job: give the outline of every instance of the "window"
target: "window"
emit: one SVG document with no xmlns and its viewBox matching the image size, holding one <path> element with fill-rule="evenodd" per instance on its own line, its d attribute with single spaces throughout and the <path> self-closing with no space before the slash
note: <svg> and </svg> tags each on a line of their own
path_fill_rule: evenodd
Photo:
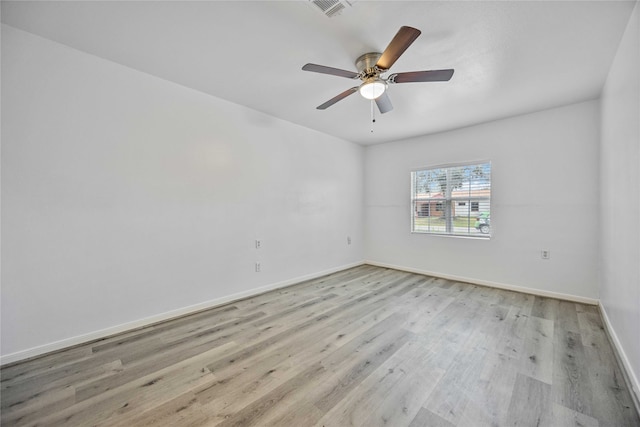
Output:
<svg viewBox="0 0 640 427">
<path fill-rule="evenodd" d="M 412 232 L 461 236 L 490 237 L 491 233 L 490 216 L 491 188 L 491 162 L 475 164 L 443 166 L 415 171 L 411 173 L 412 189 Z"/>
</svg>

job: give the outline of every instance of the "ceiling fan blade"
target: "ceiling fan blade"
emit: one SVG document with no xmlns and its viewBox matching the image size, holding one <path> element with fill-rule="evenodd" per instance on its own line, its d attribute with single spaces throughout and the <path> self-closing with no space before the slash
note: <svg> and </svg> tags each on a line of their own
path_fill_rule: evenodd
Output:
<svg viewBox="0 0 640 427">
<path fill-rule="evenodd" d="M 403 26 L 394 37 L 378 60 L 376 66 L 381 69 L 386 70 L 390 69 L 391 67 L 404 52 L 415 40 L 421 33 L 420 30 L 407 26 Z"/>
<path fill-rule="evenodd" d="M 375 101 L 381 114 L 383 114 L 393 110 L 393 106 L 388 95 L 386 91 L 381 95 L 375 99 Z"/>
<path fill-rule="evenodd" d="M 354 87 L 345 91 L 326 102 L 317 107 L 317 109 L 322 110 L 323 110 L 331 106 L 341 100 L 354 93 L 358 90 L 358 87 Z"/>
<path fill-rule="evenodd" d="M 387 81 L 390 83 L 398 83 L 421 82 L 449 81 L 454 73 L 454 69 L 447 69 L 443 70 L 420 71 L 414 72 L 395 73 L 388 76 Z"/>
<path fill-rule="evenodd" d="M 359 74 L 355 72 L 341 69 L 314 64 L 308 64 L 303 65 L 302 70 L 332 75 L 354 79 L 359 78 Z"/>
</svg>

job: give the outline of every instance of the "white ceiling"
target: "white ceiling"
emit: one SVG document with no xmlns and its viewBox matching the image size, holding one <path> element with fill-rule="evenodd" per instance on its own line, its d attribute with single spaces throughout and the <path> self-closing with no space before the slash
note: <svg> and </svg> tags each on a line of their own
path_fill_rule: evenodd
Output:
<svg viewBox="0 0 640 427">
<path fill-rule="evenodd" d="M 80 50 L 180 84 L 343 139 L 367 145 L 455 128 L 598 97 L 633 7 L 634 1 L 473 1 L 357 1 L 339 16 L 328 18 L 308 1 L 139 1 L 11 2 L 2 0 L 2 22 Z M 302 65 L 309 62 L 355 71 L 354 59 L 366 52 L 383 50 L 403 24 L 417 28 L 423 32 L 392 68 L 392 72 L 455 68 L 450 82 L 397 84 L 388 89 L 395 110 L 378 117 L 371 134 L 370 103 L 356 94 L 321 112 L 315 107 L 354 85 L 354 81 L 340 77 L 301 71 Z"/>
</svg>

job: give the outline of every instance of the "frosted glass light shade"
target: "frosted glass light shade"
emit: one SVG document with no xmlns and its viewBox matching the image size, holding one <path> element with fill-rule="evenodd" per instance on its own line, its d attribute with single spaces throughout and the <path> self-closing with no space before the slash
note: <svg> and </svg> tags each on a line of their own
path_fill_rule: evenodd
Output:
<svg viewBox="0 0 640 427">
<path fill-rule="evenodd" d="M 371 81 L 373 82 L 368 82 L 361 85 L 359 89 L 360 94 L 365 98 L 371 100 L 376 99 L 384 93 L 386 89 L 386 84 L 381 81 Z"/>
</svg>

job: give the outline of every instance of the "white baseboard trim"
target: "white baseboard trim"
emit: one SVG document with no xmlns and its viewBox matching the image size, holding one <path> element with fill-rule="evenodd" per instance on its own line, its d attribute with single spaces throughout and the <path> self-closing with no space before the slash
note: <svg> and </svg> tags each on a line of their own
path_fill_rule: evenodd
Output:
<svg viewBox="0 0 640 427">
<path fill-rule="evenodd" d="M 169 320 L 237 301 L 246 298 L 255 296 L 266 292 L 300 283 L 330 274 L 365 264 L 363 261 L 353 263 L 290 279 L 222 297 L 148 317 L 81 335 L 76 336 L 24 350 L 0 356 L 0 366 L 17 362 L 67 348 L 88 343 L 100 339 L 120 333 L 141 328 Z"/>
<path fill-rule="evenodd" d="M 383 263 L 368 260 L 364 262 L 370 265 L 388 268 L 420 274 L 437 277 L 450 280 L 468 283 L 489 287 L 519 292 L 534 295 L 546 297 L 592 305 L 598 305 L 599 300 L 591 298 L 543 290 L 533 288 L 523 287 L 495 282 L 437 272 L 423 270 L 409 267 Z"/>
<path fill-rule="evenodd" d="M 637 412 L 640 414 L 640 383 L 628 358 L 611 323 L 604 306 L 600 303 L 599 307 L 604 323 L 607 334 L 612 345 L 617 358 L 621 366 L 627 385 L 631 390 L 632 397 Z"/>
</svg>

